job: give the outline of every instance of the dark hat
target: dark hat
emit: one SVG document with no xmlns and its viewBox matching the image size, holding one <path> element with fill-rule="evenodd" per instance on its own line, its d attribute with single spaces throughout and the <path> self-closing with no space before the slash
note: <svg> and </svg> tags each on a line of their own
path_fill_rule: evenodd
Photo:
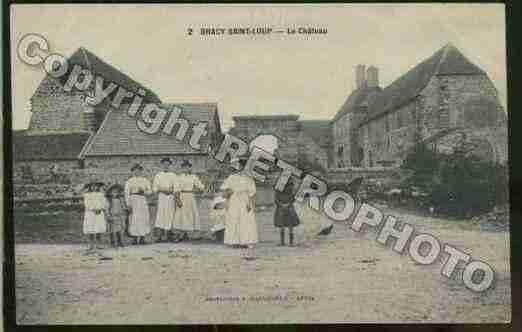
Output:
<svg viewBox="0 0 522 332">
<path fill-rule="evenodd" d="M 143 168 L 140 164 L 136 164 L 132 166 L 131 171 L 139 170 L 143 170 Z"/>
<path fill-rule="evenodd" d="M 173 160 L 167 157 L 163 158 L 160 161 L 161 164 L 167 164 L 172 165 L 174 163 Z"/>
<path fill-rule="evenodd" d="M 188 160 L 183 160 L 181 164 L 182 169 L 183 168 L 187 167 L 188 168 L 192 167 L 192 163 Z"/>
<path fill-rule="evenodd" d="M 111 185 L 106 191 L 108 193 L 109 193 L 116 190 L 119 191 L 123 192 L 124 191 L 124 187 L 121 185 L 116 183 L 116 184 Z"/>
</svg>

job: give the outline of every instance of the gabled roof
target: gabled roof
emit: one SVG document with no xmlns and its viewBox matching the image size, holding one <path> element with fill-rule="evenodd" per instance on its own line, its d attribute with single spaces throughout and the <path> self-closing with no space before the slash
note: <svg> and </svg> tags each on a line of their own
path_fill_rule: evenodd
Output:
<svg viewBox="0 0 522 332">
<path fill-rule="evenodd" d="M 384 89 L 371 100 L 369 107 L 368 114 L 364 121 L 364 123 L 378 116 L 394 109 L 400 106 L 414 98 L 427 86 L 432 77 L 439 75 L 486 75 L 484 71 L 472 63 L 452 44 L 448 44 L 439 50 L 434 54 L 414 67 L 396 80 Z"/>
<path fill-rule="evenodd" d="M 27 135 L 23 132 L 13 132 L 13 155 L 15 161 L 53 160 L 76 160 L 78 157 L 84 145 L 87 141 L 90 135 L 89 133 L 48 134 L 36 135 Z"/>
<path fill-rule="evenodd" d="M 210 143 L 210 133 L 202 137 L 200 141 L 201 149 L 197 150 L 192 149 L 188 143 L 192 132 L 189 128 L 187 132 L 185 141 L 178 141 L 175 137 L 179 126 L 175 126 L 171 135 L 164 134 L 161 131 L 153 135 L 142 132 L 137 126 L 136 118 L 128 116 L 126 110 L 129 105 L 123 105 L 118 109 L 113 109 L 108 113 L 98 131 L 87 144 L 80 155 L 80 158 L 92 156 L 137 155 L 197 154 L 208 153 L 208 147 Z M 218 115 L 217 108 L 217 104 L 211 103 L 199 103 L 197 104 L 163 104 L 159 106 L 168 110 L 175 106 L 181 107 L 183 111 L 180 116 L 188 121 L 190 126 L 202 122 L 207 122 L 214 121 Z"/>
<path fill-rule="evenodd" d="M 368 88 L 365 83 L 363 86 L 353 91 L 348 97 L 335 116 L 333 120 L 335 122 L 346 114 L 352 112 L 362 105 L 367 101 L 370 94 L 378 93 L 382 90 L 379 88 Z"/>
<path fill-rule="evenodd" d="M 82 47 L 81 47 L 70 56 L 68 60 L 68 73 L 62 77 L 62 84 L 68 78 L 70 73 L 75 65 L 79 65 L 85 68 L 90 69 L 92 73 L 104 77 L 104 82 L 111 81 L 124 88 L 135 93 L 140 89 L 145 90 L 145 97 L 143 98 L 146 102 L 157 103 L 161 103 L 161 101 L 157 95 L 149 89 L 145 87 L 128 76 L 118 69 L 104 61 L 91 52 Z"/>
<path fill-rule="evenodd" d="M 301 128 L 304 134 L 310 137 L 320 145 L 324 146 L 325 145 L 330 145 L 332 137 L 331 124 L 331 120 L 303 120 L 299 121 Z"/>
</svg>

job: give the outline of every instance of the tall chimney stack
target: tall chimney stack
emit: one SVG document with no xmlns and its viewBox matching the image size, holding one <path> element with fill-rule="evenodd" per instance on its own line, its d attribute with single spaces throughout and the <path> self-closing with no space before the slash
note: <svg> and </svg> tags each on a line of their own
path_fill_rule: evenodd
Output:
<svg viewBox="0 0 522 332">
<path fill-rule="evenodd" d="M 97 129 L 97 122 L 96 113 L 93 105 L 86 101 L 86 97 L 91 95 L 87 91 L 86 96 L 83 97 L 83 114 L 85 126 L 86 129 L 91 132 L 95 132 Z"/>
<path fill-rule="evenodd" d="M 366 72 L 365 65 L 362 65 L 360 64 L 356 66 L 356 88 L 358 89 L 364 86 L 364 85 L 366 81 Z"/>
<path fill-rule="evenodd" d="M 369 88 L 375 88 L 379 87 L 378 70 L 375 66 L 369 66 L 367 70 L 367 84 Z"/>
</svg>

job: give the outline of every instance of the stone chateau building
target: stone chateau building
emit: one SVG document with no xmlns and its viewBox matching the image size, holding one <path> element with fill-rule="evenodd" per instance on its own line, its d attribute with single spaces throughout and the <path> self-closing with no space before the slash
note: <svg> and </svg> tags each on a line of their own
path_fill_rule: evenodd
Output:
<svg viewBox="0 0 522 332">
<path fill-rule="evenodd" d="M 281 154 L 289 160 L 295 161 L 299 157 L 318 161 L 324 166 L 330 168 L 365 167 L 363 168 L 397 166 L 418 142 L 423 142 L 443 151 L 449 151 L 463 140 L 473 143 L 477 153 L 484 158 L 501 163 L 507 162 L 507 116 L 500 104 L 497 91 L 486 72 L 471 62 L 453 45 L 448 44 L 398 78 L 387 87 L 380 87 L 378 69 L 373 66 L 357 65 L 356 70 L 356 89 L 350 94 L 332 120 L 298 121 L 298 117 L 288 115 L 236 117 L 233 132 L 243 138 L 250 139 L 260 134 L 274 134 L 284 142 Z"/>
<path fill-rule="evenodd" d="M 136 127 L 136 119 L 127 116 L 126 111 L 129 105 L 123 105 L 117 109 L 113 108 L 110 103 L 116 93 L 117 89 L 100 104 L 94 107 L 89 106 L 84 100 L 85 92 L 64 90 L 63 86 L 69 74 L 64 75 L 61 81 L 47 75 L 40 84 L 31 98 L 31 117 L 28 129 L 14 132 L 14 177 L 20 179 L 48 175 L 54 166 L 60 172 L 74 172 L 81 169 L 85 173 L 93 174 L 97 178 L 111 178 L 107 181 L 123 181 L 130 173 L 129 169 L 133 163 L 139 162 L 144 165 L 147 173 L 153 174 L 159 168 L 158 161 L 166 155 L 177 160 L 188 159 L 193 163 L 196 171 L 204 171 L 209 165 L 208 151 L 210 145 L 216 144 L 222 135 L 217 105 L 213 103 L 185 104 L 163 104 L 156 94 L 87 50 L 80 47 L 68 60 L 70 70 L 77 64 L 90 70 L 92 74 L 102 76 L 105 82 L 110 81 L 135 93 L 141 90 L 144 103 L 157 103 L 168 109 L 175 105 L 183 109 L 182 117 L 191 125 L 206 121 L 208 134 L 201 139 L 201 151 L 194 150 L 185 142 L 178 142 L 174 136 L 160 135 L 152 136 L 142 132 Z M 185 137 L 190 138 L 190 128 Z M 94 80 L 90 88 L 94 86 Z"/>
<path fill-rule="evenodd" d="M 486 72 L 468 60 L 457 48 L 448 44 L 385 87 L 380 87 L 378 68 L 359 64 L 356 68 L 356 89 L 350 94 L 333 119 L 315 120 L 300 120 L 297 115 L 251 116 L 237 116 L 233 118 L 235 124 L 230 133 L 249 141 L 260 135 L 275 135 L 279 141 L 279 157 L 296 164 L 304 160 L 331 170 L 359 167 L 370 168 L 385 166 L 398 166 L 415 144 L 423 142 L 443 151 L 451 150 L 461 140 L 472 142 L 481 156 L 499 163 L 507 162 L 507 116 L 500 103 L 496 89 Z M 159 159 L 164 156 L 192 160 L 196 171 L 204 172 L 215 165 L 209 155 L 210 147 L 218 144 L 222 135 L 217 105 L 212 103 L 188 104 L 163 104 L 167 108 L 178 105 L 187 111 L 182 114 L 191 124 L 206 122 L 209 133 L 202 140 L 203 149 L 195 152 L 185 143 L 176 141 L 174 137 L 159 135 L 150 136 L 137 129 L 135 120 L 125 114 L 125 106 L 119 111 L 108 105 L 113 96 L 109 96 L 103 103 L 93 108 L 84 103 L 84 93 L 72 89 L 69 93 L 63 89 L 64 82 L 46 76 L 30 99 L 32 116 L 28 130 L 14 132 L 15 177 L 46 173 L 54 164 L 63 169 L 85 169 L 100 176 L 111 176 L 119 179 L 128 176 L 130 163 L 142 162 L 151 176 L 157 169 Z M 161 103 L 160 98 L 153 92 L 85 49 L 80 48 L 69 59 L 70 68 L 77 64 L 133 92 L 143 91 L 145 102 Z"/>
</svg>

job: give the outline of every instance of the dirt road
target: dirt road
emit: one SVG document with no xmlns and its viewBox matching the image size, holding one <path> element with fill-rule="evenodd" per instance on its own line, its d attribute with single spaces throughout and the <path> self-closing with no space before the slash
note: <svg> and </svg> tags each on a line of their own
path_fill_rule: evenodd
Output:
<svg viewBox="0 0 522 332">
<path fill-rule="evenodd" d="M 271 226 L 271 211 L 265 211 L 258 214 L 261 242 L 253 251 L 233 249 L 203 241 L 196 241 L 179 244 L 156 244 L 115 250 L 105 248 L 100 255 L 85 255 L 85 247 L 80 245 L 16 244 L 17 321 L 22 324 L 153 324 L 228 323 L 244 322 L 255 323 L 372 322 L 505 322 L 510 320 L 509 233 L 486 233 L 471 225 L 397 212 L 393 214 L 413 225 L 417 230 L 437 236 L 442 242 L 450 244 L 490 264 L 496 272 L 496 284 L 486 293 L 474 293 L 455 281 L 447 279 L 440 274 L 441 263 L 426 266 L 416 265 L 408 255 L 399 255 L 376 242 L 374 233 L 357 234 L 338 224 L 330 236 L 293 248 L 277 246 L 277 234 Z"/>
</svg>

